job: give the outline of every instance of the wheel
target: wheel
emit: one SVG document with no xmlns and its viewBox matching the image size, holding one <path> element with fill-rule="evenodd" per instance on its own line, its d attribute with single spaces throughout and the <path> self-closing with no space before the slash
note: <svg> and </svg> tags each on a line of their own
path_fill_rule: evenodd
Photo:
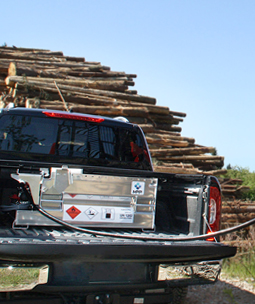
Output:
<svg viewBox="0 0 255 304">
<path fill-rule="evenodd" d="M 172 301 L 167 304 L 183 304 L 185 303 L 185 299 L 187 295 L 188 289 L 188 287 L 178 287 L 174 288 L 171 288 L 172 294 Z"/>
</svg>

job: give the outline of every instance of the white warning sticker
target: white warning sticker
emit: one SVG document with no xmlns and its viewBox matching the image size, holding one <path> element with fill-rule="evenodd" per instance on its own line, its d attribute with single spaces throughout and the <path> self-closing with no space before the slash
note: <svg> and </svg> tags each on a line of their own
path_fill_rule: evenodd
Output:
<svg viewBox="0 0 255 304">
<path fill-rule="evenodd" d="M 136 181 L 132 181 L 131 192 L 131 194 L 136 195 L 144 195 L 145 183 L 146 182 Z"/>
<path fill-rule="evenodd" d="M 63 220 L 66 220 L 74 222 L 76 221 L 83 222 L 98 222 L 103 223 L 101 222 L 124 223 L 133 223 L 134 219 L 134 212 L 133 208 L 129 207 L 120 207 L 102 206 L 80 205 L 76 205 L 64 204 Z"/>
<path fill-rule="evenodd" d="M 90 220 L 91 220 L 98 214 L 98 210 L 97 212 L 94 208 L 90 207 L 85 211 L 85 213 Z"/>
</svg>

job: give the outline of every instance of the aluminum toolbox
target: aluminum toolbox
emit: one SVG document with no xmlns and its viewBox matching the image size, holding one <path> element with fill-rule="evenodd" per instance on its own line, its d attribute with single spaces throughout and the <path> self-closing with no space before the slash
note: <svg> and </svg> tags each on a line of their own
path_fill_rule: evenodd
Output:
<svg viewBox="0 0 255 304">
<path fill-rule="evenodd" d="M 128 228 L 154 229 L 157 187 L 158 181 L 156 178 L 143 178 L 103 175 L 83 174 L 82 170 L 63 168 L 52 168 L 51 173 L 49 177 L 43 177 L 43 174 L 39 175 L 31 174 L 19 174 L 12 177 L 26 182 L 29 184 L 35 204 L 39 204 L 45 211 L 58 218 L 72 224 L 83 227 Z M 59 225 L 37 211 L 27 210 L 18 210 L 16 215 L 15 226 L 48 225 Z"/>
</svg>

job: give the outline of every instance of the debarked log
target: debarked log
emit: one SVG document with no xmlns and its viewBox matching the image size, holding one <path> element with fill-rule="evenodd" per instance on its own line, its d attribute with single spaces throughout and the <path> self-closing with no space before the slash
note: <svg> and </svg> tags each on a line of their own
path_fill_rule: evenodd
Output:
<svg viewBox="0 0 255 304">
<path fill-rule="evenodd" d="M 202 171 L 199 170 L 195 168 L 183 168 L 177 167 L 159 166 L 154 166 L 154 171 L 159 172 L 167 173 L 184 174 L 202 174 Z"/>
<path fill-rule="evenodd" d="M 151 118 L 156 122 L 167 124 L 178 124 L 183 121 L 183 119 L 175 117 L 171 114 L 168 114 L 171 112 L 167 112 L 169 113 L 166 115 L 161 115 L 155 114 L 151 115 Z"/>
<path fill-rule="evenodd" d="M 36 52 L 43 53 L 53 53 L 54 56 L 56 52 L 56 55 L 60 53 L 60 55 L 62 54 L 63 56 L 63 52 L 59 51 L 52 51 L 45 49 L 31 48 L 17 47 L 19 48 L 12 46 L 14 47 L 2 46 L 4 47 L 0 47 L 2 53 L 9 52 L 15 52 L 13 53 L 20 52 L 33 52 L 38 53 Z"/>
<path fill-rule="evenodd" d="M 214 147 L 190 147 L 188 148 L 182 148 L 164 149 L 165 148 L 159 149 L 153 149 L 149 152 L 151 152 L 151 155 L 159 157 L 162 156 L 169 156 L 188 155 L 198 155 L 202 153 L 212 153 L 216 150 L 215 149 Z M 190 143 L 194 143 L 195 141 L 195 139 L 190 139 L 181 137 L 180 140 L 182 139 L 186 140 Z"/>
<path fill-rule="evenodd" d="M 25 75 L 19 76 L 15 75 L 11 76 L 10 74 L 8 80 L 7 78 L 8 84 L 9 86 L 13 86 L 15 82 L 28 82 L 35 83 L 39 82 L 48 83 L 52 83 L 55 81 L 59 84 L 77 86 L 85 86 L 89 84 L 95 83 L 109 85 L 113 85 L 115 84 L 121 86 L 127 85 L 131 86 L 135 83 L 126 79 L 116 79 L 102 78 L 100 79 L 96 78 L 91 80 L 91 77 L 90 79 L 80 78 L 65 78 L 67 79 L 52 77 L 54 78 L 46 77 L 48 78 L 40 77 L 32 77 Z M 10 71 L 10 73 L 15 73 L 15 71 Z M 11 65 L 11 63 L 9 68 L 10 70 Z"/>
<path fill-rule="evenodd" d="M 154 98 L 140 95 L 136 95 L 119 92 L 110 91 L 106 90 L 102 90 L 89 88 L 83 88 L 66 85 L 60 83 L 58 85 L 61 91 L 63 90 L 71 93 L 72 92 L 79 92 L 81 93 L 94 95 L 101 96 L 106 96 L 115 98 L 123 100 L 127 100 L 151 104 L 156 104 L 156 99 Z M 6 78 L 6 85 L 12 87 L 14 87 L 15 83 L 17 83 L 26 87 L 30 86 L 39 90 L 42 89 L 47 90 L 51 89 L 51 90 L 55 88 L 55 87 L 54 83 L 43 83 L 40 81 L 27 81 L 26 77 L 12 76 L 10 76 Z M 19 77 L 20 81 L 19 82 L 15 82 L 13 78 L 11 77 Z"/>
<path fill-rule="evenodd" d="M 66 78 L 66 75 L 61 73 L 60 71 L 56 71 L 56 69 L 53 70 L 37 68 L 34 66 L 29 67 L 29 66 L 24 65 L 19 65 L 19 68 L 18 65 L 16 63 L 12 62 L 9 64 L 8 71 L 8 76 L 26 76 L 44 77 L 44 78 L 48 77 L 52 78 L 56 77 L 61 78 Z"/>
<path fill-rule="evenodd" d="M 102 107 L 88 106 L 82 105 L 78 106 L 76 105 L 70 106 L 69 104 L 70 109 L 74 112 L 85 113 L 97 115 L 116 116 L 122 116 L 127 117 L 131 115 L 134 116 L 134 115 L 141 116 L 141 115 L 148 116 L 148 111 L 147 113 L 146 108 L 138 107 L 134 109 L 135 108 L 131 108 L 125 107 L 127 108 L 121 107 Z"/>
<path fill-rule="evenodd" d="M 145 133 L 147 138 L 155 139 L 155 143 L 158 140 L 166 140 L 180 142 L 186 142 L 185 147 L 193 144 L 193 139 L 179 136 L 175 136 L 171 134 L 173 133 L 168 134 L 166 133 L 158 133 L 156 129 L 155 132 L 156 133 Z M 154 155 L 157 154 L 157 156 L 166 156 L 168 151 L 172 151 L 172 148 L 168 149 L 170 148 L 165 147 L 165 148 L 152 149 L 151 151 Z M 182 149 L 181 147 L 180 149 Z"/>
<path fill-rule="evenodd" d="M 84 62 L 64 61 L 62 62 L 58 61 L 36 60 L 16 59 L 15 60 L 15 62 L 25 65 L 29 66 L 34 65 L 38 67 L 59 68 L 82 68 L 89 67 L 91 70 L 100 68 L 100 70 L 110 70 L 110 67 L 104 66 L 103 66 L 98 62 Z M 3 62 L 7 62 L 9 63 L 14 61 L 14 59 L 10 58 L 0 57 Z"/>
<path fill-rule="evenodd" d="M 182 118 L 186 117 L 187 114 L 182 112 L 172 111 L 170 111 L 170 115 L 171 114 L 174 116 L 184 117 Z"/>
<path fill-rule="evenodd" d="M 207 175 L 211 175 L 216 176 L 222 175 L 227 173 L 227 170 L 225 169 L 215 169 L 217 170 L 203 171 L 203 174 Z"/>
<path fill-rule="evenodd" d="M 134 85 L 134 83 L 130 81 L 122 80 L 110 81 L 106 79 L 107 80 L 92 80 L 94 81 L 84 79 L 80 80 L 74 79 L 50 78 L 30 77 L 22 76 L 8 76 L 6 80 L 6 85 L 12 87 L 17 83 L 27 83 L 36 86 L 41 85 L 45 86 L 50 85 L 56 81 L 58 85 L 78 87 L 86 88 L 90 88 L 102 90 L 123 91 L 127 90 L 128 89 L 128 85 Z"/>
<path fill-rule="evenodd" d="M 0 53 L 0 58 L 8 58 L 14 60 L 14 59 L 31 60 L 35 60 L 42 61 L 46 60 L 50 62 L 64 62 L 68 61 L 83 62 L 81 63 L 85 62 L 85 58 L 81 57 L 74 57 L 59 55 L 53 55 L 45 53 L 39 52 L 41 53 L 27 52 L 18 52 L 20 51 L 14 52 L 5 52 L 1 50 Z"/>
<path fill-rule="evenodd" d="M 159 159 L 164 159 L 173 161 L 174 159 L 176 162 L 191 161 L 204 161 L 208 162 L 213 161 L 224 161 L 224 157 L 223 156 L 205 155 L 184 155 L 182 156 L 175 156 L 163 157 L 159 157 Z"/>
<path fill-rule="evenodd" d="M 255 213 L 249 213 L 245 214 L 222 214 L 221 220 L 223 221 L 221 222 L 245 222 L 255 218 Z"/>
<path fill-rule="evenodd" d="M 255 201 L 247 201 L 243 199 L 239 199 L 229 200 L 224 199 L 223 204 L 223 206 L 236 207 L 242 207 L 251 206 L 255 206 Z"/>
<path fill-rule="evenodd" d="M 252 205 L 231 207 L 229 206 L 222 206 L 222 213 L 231 214 L 237 214 L 242 213 L 240 214 L 250 213 L 254 213 L 255 215 L 255 204 Z"/>
<path fill-rule="evenodd" d="M 147 134 L 146 137 L 148 144 L 156 144 L 178 147 L 186 147 L 190 144 L 186 141 L 176 140 L 169 139 L 171 138 L 156 136 L 158 137 L 152 136 Z"/>
<path fill-rule="evenodd" d="M 195 168 L 192 164 L 186 163 L 163 163 L 159 165 L 156 166 L 159 166 L 170 167 L 168 168 L 173 167 L 185 168 L 190 169 L 195 169 Z"/>
<path fill-rule="evenodd" d="M 173 132 L 166 130 L 162 130 L 155 127 L 155 125 L 151 119 L 147 120 L 138 121 L 134 118 L 132 118 L 132 122 L 140 125 L 140 126 L 143 130 L 146 133 L 150 133 L 163 134 L 170 135 L 177 139 L 177 138 L 182 136 L 181 135 L 180 133 Z M 185 140 L 189 141 L 188 138 L 184 137 L 182 137 L 186 139 Z"/>
<path fill-rule="evenodd" d="M 182 128 L 178 126 L 174 126 L 170 123 L 171 124 L 165 124 L 161 123 L 163 124 L 156 122 L 154 122 L 155 127 L 159 129 L 166 130 L 174 132 L 181 132 L 182 130 Z"/>
</svg>

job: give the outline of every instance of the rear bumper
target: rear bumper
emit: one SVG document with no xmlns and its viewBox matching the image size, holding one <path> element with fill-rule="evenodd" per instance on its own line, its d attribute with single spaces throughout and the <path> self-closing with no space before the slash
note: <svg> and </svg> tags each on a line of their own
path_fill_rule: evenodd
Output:
<svg viewBox="0 0 255 304">
<path fill-rule="evenodd" d="M 62 271 L 72 275 L 69 279 L 68 284 L 61 280 L 58 275 L 58 266 L 55 265 L 19 263 L 10 263 L 0 264 L 0 269 L 1 277 L 5 277 L 0 286 L 0 292 L 12 292 L 29 291 L 33 290 L 41 292 L 82 292 L 88 294 L 92 292 L 104 291 L 110 293 L 114 290 L 120 293 L 132 292 L 132 290 L 139 290 L 146 294 L 161 293 L 167 293 L 170 288 L 201 284 L 207 284 L 214 283 L 217 279 L 221 270 L 221 261 L 209 261 L 191 264 L 175 265 L 160 264 L 159 266 L 145 265 L 138 265 L 139 270 L 147 271 L 151 276 L 149 280 L 141 275 L 136 275 L 130 278 L 129 274 L 124 280 L 122 274 L 118 274 L 118 282 L 108 274 L 108 279 L 104 279 L 104 274 L 107 269 L 107 265 L 100 265 L 101 273 L 100 272 L 101 279 L 94 281 L 96 274 L 90 274 L 90 281 L 82 282 L 81 276 L 76 278 L 76 274 L 70 273 L 71 269 L 68 267 L 63 267 Z M 126 271 L 126 265 L 120 266 L 120 272 Z M 87 270 L 90 268 L 87 264 Z M 56 272 L 53 277 L 53 272 Z"/>
<path fill-rule="evenodd" d="M 0 232 L 0 265 L 6 270 L 24 268 L 28 270 L 39 268 L 36 282 L 29 282 L 28 288 L 38 291 L 47 292 L 84 292 L 88 293 L 96 291 L 123 290 L 149 290 L 166 289 L 172 286 L 183 286 L 214 282 L 220 273 L 220 260 L 235 255 L 236 248 L 217 243 L 204 241 L 175 242 L 167 241 L 151 241 L 133 240 L 117 238 L 97 237 L 68 230 L 55 230 L 51 232 L 41 229 L 27 230 L 8 230 L 8 236 L 3 237 L 4 231 Z"/>
</svg>

